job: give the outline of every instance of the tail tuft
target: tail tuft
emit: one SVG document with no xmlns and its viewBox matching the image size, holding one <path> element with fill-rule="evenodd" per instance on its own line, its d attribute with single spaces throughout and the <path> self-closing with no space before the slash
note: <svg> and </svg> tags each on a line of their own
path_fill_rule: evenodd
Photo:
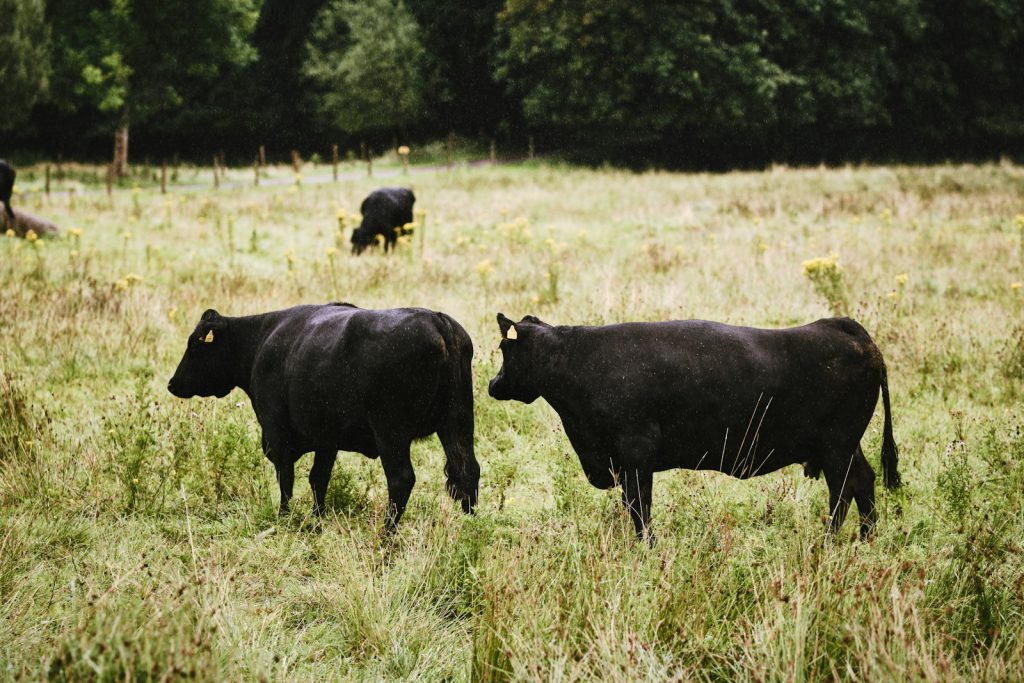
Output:
<svg viewBox="0 0 1024 683">
<path fill-rule="evenodd" d="M 898 470 L 898 449 L 894 439 L 886 368 L 883 363 L 881 379 L 881 389 L 883 401 L 884 416 L 883 439 L 881 454 L 881 460 L 884 485 L 889 489 L 897 489 L 901 484 L 901 479 Z"/>
</svg>

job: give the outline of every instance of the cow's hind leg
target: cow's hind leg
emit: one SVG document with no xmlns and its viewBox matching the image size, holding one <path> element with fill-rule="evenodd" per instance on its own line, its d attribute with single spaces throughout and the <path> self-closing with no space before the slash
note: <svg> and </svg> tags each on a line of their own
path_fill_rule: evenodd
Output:
<svg viewBox="0 0 1024 683">
<path fill-rule="evenodd" d="M 403 437 L 383 437 L 378 434 L 375 438 L 381 462 L 387 481 L 389 501 L 385 527 L 388 532 L 393 531 L 402 517 L 416 480 L 410 457 L 411 439 Z"/>
<path fill-rule="evenodd" d="M 332 471 L 335 463 L 337 453 L 333 450 L 316 450 L 314 462 L 309 474 L 309 480 L 314 500 L 314 513 L 318 516 L 323 516 L 325 512 L 325 498 Z"/>
<path fill-rule="evenodd" d="M 875 473 L 866 459 L 859 444 L 855 452 L 849 478 L 849 482 L 852 487 L 852 493 L 857 505 L 861 520 L 860 531 L 861 539 L 866 540 L 872 534 L 876 521 L 875 494 L 874 489 Z"/>
<path fill-rule="evenodd" d="M 828 531 L 833 534 L 837 532 L 844 522 L 853 498 L 853 483 L 850 476 L 854 471 L 854 465 L 855 453 L 847 450 L 842 456 L 833 451 L 825 457 L 822 469 L 829 491 L 829 516 Z"/>
</svg>

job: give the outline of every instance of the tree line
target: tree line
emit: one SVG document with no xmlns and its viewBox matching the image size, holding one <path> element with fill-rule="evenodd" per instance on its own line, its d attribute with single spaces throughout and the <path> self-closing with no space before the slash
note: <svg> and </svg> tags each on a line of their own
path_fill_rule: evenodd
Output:
<svg viewBox="0 0 1024 683">
<path fill-rule="evenodd" d="M 263 0 L 0 0 L 0 77 L 5 105 L 0 121 L 0 148 L 76 157 L 124 156 L 143 155 L 205 160 L 220 152 L 237 162 L 250 162 L 257 144 L 285 155 L 289 149 L 324 152 L 332 142 L 350 149 L 364 142 L 379 150 L 397 140 L 414 143 L 457 135 L 525 150 L 527 136 L 536 138 L 538 148 L 592 161 L 707 167 L 772 161 L 925 160 L 1019 154 L 1024 147 L 1024 5 L 1018 0 L 698 0 L 692 2 L 613 0 Z"/>
</svg>

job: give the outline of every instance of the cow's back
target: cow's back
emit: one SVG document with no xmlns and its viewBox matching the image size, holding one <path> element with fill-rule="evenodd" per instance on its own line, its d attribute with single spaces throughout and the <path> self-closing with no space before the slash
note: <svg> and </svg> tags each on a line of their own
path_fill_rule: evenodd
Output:
<svg viewBox="0 0 1024 683">
<path fill-rule="evenodd" d="M 441 387 L 448 353 L 443 338 L 437 328 L 437 314 L 423 309 L 366 310 L 344 305 L 297 307 L 279 321 L 268 336 L 255 369 L 254 385 L 266 396 L 264 409 L 287 415 L 291 428 L 316 440 L 324 438 L 324 430 L 353 429 L 373 417 L 392 413 L 405 416 L 415 431 L 425 430 Z"/>
<path fill-rule="evenodd" d="M 413 218 L 412 209 L 415 199 L 414 195 L 410 190 L 403 188 L 382 188 L 374 191 L 364 199 L 361 208 L 364 224 L 372 224 L 376 227 L 392 228 L 411 222 Z"/>
</svg>

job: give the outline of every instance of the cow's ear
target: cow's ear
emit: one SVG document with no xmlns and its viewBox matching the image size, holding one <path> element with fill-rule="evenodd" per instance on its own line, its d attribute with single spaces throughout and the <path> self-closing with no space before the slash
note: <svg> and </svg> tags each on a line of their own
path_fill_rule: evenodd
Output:
<svg viewBox="0 0 1024 683">
<path fill-rule="evenodd" d="M 518 335 L 515 331 L 515 327 L 513 321 L 499 312 L 497 315 L 497 322 L 501 332 L 501 336 L 504 338 L 516 339 Z M 511 336 L 510 334 L 510 330 L 512 330 Z"/>
<path fill-rule="evenodd" d="M 222 316 L 213 308 L 205 310 L 201 317 L 201 321 L 204 322 L 212 320 L 218 319 Z"/>
</svg>

